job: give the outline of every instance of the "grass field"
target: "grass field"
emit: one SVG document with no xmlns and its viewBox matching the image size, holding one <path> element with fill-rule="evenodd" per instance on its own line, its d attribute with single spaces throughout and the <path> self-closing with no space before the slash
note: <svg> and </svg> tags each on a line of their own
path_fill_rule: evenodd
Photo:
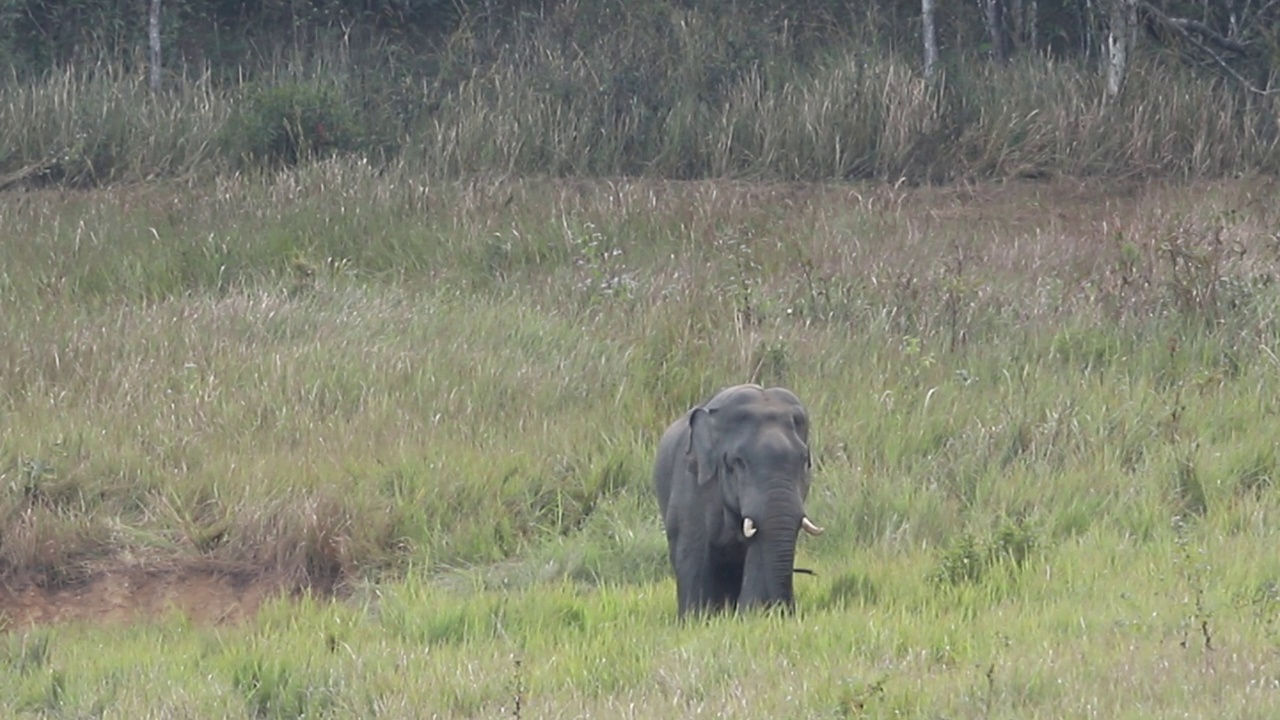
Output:
<svg viewBox="0 0 1280 720">
<path fill-rule="evenodd" d="M 11 606 L 0 641 L 0 714 L 63 717 L 573 717 L 1270 718 L 1280 712 L 1280 584 L 1277 416 L 1280 412 L 1278 187 L 1269 178 L 1181 184 L 1071 181 L 938 187 L 478 179 L 436 185 L 404 169 L 337 160 L 261 177 L 6 194 L 0 213 L 0 575 L 8 588 L 71 595 L 113 574 L 171 578 L 212 566 L 227 583 L 285 591 L 224 624 L 159 612 L 154 597 L 133 622 L 78 621 L 31 625 Z M 810 406 L 816 471 L 808 511 L 828 532 L 800 543 L 797 616 L 723 617 L 680 625 L 648 473 L 656 438 L 670 419 L 720 386 L 749 380 L 792 387 Z"/>
</svg>

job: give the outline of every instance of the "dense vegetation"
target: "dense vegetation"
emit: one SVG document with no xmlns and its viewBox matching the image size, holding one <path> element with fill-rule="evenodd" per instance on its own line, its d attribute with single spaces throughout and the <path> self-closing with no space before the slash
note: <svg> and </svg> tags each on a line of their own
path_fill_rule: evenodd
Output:
<svg viewBox="0 0 1280 720">
<path fill-rule="evenodd" d="M 200 176 L 291 165 L 319 156 L 352 155 L 379 165 L 395 161 L 429 177 L 456 178 L 476 175 L 718 177 L 818 180 L 938 181 L 1045 175 L 1218 176 L 1278 169 L 1278 95 L 1263 93 L 1275 76 L 1274 38 L 1261 30 L 1250 34 L 1249 54 L 1223 66 L 1153 40 L 1142 44 L 1121 98 L 1105 103 L 1098 47 L 1104 31 L 1044 1 L 1038 44 L 1003 64 L 987 60 L 976 14 L 956 7 L 943 15 L 944 69 L 935 83 L 921 78 L 915 17 L 895 3 L 796 5 L 790 15 L 727 3 L 647 2 L 556 3 L 534 12 L 466 14 L 411 43 L 367 21 L 336 35 L 322 22 L 297 22 L 301 38 L 284 31 L 220 60 L 193 50 L 172 60 L 158 94 L 148 88 L 140 41 L 83 43 L 69 59 L 13 75 L 0 88 L 0 186 L 98 185 L 127 180 Z M 194 42 L 220 35 L 182 30 Z M 279 28 L 266 3 L 262 23 Z"/>
</svg>

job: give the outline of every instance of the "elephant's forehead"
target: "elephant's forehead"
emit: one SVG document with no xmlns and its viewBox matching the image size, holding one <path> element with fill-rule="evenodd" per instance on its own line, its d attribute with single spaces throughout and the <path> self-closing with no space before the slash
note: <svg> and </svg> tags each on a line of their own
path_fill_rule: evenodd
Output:
<svg viewBox="0 0 1280 720">
<path fill-rule="evenodd" d="M 806 457 L 806 448 L 803 441 L 794 430 L 780 424 L 772 423 L 752 426 L 744 432 L 738 433 L 727 450 L 730 455 L 742 458 L 755 465 L 758 469 L 772 468 L 777 469 L 792 468 Z"/>
<path fill-rule="evenodd" d="M 726 409 L 718 425 L 722 430 L 731 432 L 738 431 L 741 440 L 748 442 L 759 442 L 765 434 L 779 434 L 784 437 L 790 437 L 799 429 L 796 408 L 783 405 L 760 403 Z"/>
<path fill-rule="evenodd" d="M 719 409 L 720 416 L 729 422 L 738 423 L 771 423 L 785 421 L 793 415 L 792 409 L 780 406 L 777 403 L 761 400 L 750 402 L 734 403 Z"/>
</svg>

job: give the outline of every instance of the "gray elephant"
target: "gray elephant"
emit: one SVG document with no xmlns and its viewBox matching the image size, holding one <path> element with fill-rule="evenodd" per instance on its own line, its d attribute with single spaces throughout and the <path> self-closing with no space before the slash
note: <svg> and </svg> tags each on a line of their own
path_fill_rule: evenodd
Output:
<svg viewBox="0 0 1280 720">
<path fill-rule="evenodd" d="M 823 530 L 808 520 L 803 507 L 810 485 L 807 411 L 799 399 L 788 389 L 740 385 L 723 390 L 705 403 L 690 410 L 668 427 L 659 443 L 653 478 L 667 534 L 670 559 L 677 581 L 679 613 L 708 612 L 732 607 L 777 606 L 794 609 L 793 581 L 795 550 L 800 529 L 817 536 Z"/>
</svg>

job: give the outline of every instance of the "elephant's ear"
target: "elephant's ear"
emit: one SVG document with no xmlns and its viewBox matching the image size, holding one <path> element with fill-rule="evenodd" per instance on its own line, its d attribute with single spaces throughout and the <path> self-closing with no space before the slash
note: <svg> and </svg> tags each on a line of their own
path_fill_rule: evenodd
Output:
<svg viewBox="0 0 1280 720">
<path fill-rule="evenodd" d="M 715 415 L 716 410 L 700 407 L 695 407 L 689 417 L 690 437 L 689 453 L 696 466 L 699 485 L 717 478 L 721 464 L 717 450 L 717 435 Z"/>
</svg>

